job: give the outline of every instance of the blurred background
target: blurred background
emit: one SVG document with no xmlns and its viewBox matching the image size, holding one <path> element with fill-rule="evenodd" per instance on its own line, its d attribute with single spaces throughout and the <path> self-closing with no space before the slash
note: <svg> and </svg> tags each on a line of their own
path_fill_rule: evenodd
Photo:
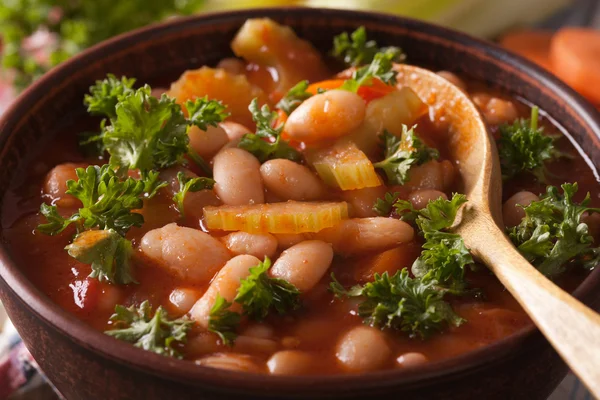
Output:
<svg viewBox="0 0 600 400">
<path fill-rule="evenodd" d="M 600 55 L 600 0 L 315 0 L 0 0 L 0 115 L 7 109 L 16 96 L 42 74 L 86 48 L 111 37 L 152 23 L 180 16 L 234 9 L 283 6 L 318 7 L 370 10 L 421 19 L 463 31 L 473 35 L 495 41 L 541 65 L 567 82 L 596 105 L 600 104 Z M 0 304 L 0 399 L 57 399 L 56 395 L 36 367 L 35 362 L 23 346 L 9 321 L 5 323 L 6 318 Z M 591 397 L 573 375 L 569 375 L 550 399 L 555 400 L 591 400 Z"/>
</svg>

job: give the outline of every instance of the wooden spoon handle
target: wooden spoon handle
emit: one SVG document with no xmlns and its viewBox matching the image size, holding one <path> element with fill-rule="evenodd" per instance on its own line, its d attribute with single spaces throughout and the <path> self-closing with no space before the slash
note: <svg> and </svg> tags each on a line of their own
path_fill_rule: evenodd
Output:
<svg viewBox="0 0 600 400">
<path fill-rule="evenodd" d="M 477 258 L 487 265 L 521 305 L 545 336 L 574 372 L 586 385 L 595 396 L 600 399 L 600 316 L 554 284 L 524 259 L 504 234 L 490 218 L 486 223 L 480 223 L 462 231 L 466 244 Z"/>
</svg>

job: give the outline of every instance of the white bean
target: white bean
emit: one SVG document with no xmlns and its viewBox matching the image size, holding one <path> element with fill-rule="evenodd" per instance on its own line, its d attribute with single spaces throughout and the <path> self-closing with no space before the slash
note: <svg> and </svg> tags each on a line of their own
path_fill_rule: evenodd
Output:
<svg viewBox="0 0 600 400">
<path fill-rule="evenodd" d="M 290 114 L 285 126 L 287 135 L 296 140 L 311 142 L 334 139 L 348 134 L 361 124 L 365 116 L 366 105 L 364 100 L 356 94 L 345 90 L 331 90 L 315 95 L 306 100 Z"/>
<path fill-rule="evenodd" d="M 225 265 L 218 273 L 211 283 L 204 295 L 196 302 L 190 311 L 190 316 L 202 326 L 206 328 L 208 325 L 210 311 L 218 295 L 219 295 L 229 302 L 233 302 L 240 284 L 240 280 L 249 275 L 249 268 L 253 267 L 259 264 L 260 260 L 254 256 L 246 255 L 239 255 L 228 261 Z M 233 303 L 232 310 L 239 309 L 239 304 Z"/>
<path fill-rule="evenodd" d="M 200 297 L 200 294 L 197 290 L 189 288 L 176 288 L 169 294 L 169 301 L 173 309 L 180 315 L 186 314 Z"/>
<path fill-rule="evenodd" d="M 253 155 L 239 148 L 229 148 L 220 152 L 214 157 L 213 164 L 213 171 L 214 179 L 216 183 L 214 189 L 218 196 L 225 204 L 232 205 L 257 204 L 264 203 L 264 191 L 260 171 L 260 163 Z"/>
<path fill-rule="evenodd" d="M 231 257 L 224 245 L 218 240 L 206 233 L 195 229 L 177 226 L 174 222 L 161 228 L 152 230 L 146 233 L 141 240 L 141 248 L 142 252 L 168 270 L 174 275 L 191 283 L 203 284 L 208 282 L 214 275 Z"/>
<path fill-rule="evenodd" d="M 347 332 L 337 344 L 336 355 L 338 359 L 344 367 L 352 371 L 360 372 L 376 370 L 384 366 L 388 360 L 391 352 L 383 333 L 377 329 L 365 326 L 359 326 Z"/>
<path fill-rule="evenodd" d="M 299 233 L 300 234 L 272 234 L 277 240 L 279 249 L 284 250 L 303 241 L 308 239 L 308 235 Z"/>
<path fill-rule="evenodd" d="M 451 162 L 447 160 L 440 162 L 433 160 L 421 165 L 412 167 L 409 172 L 409 180 L 405 185 L 406 188 L 411 190 L 428 189 L 434 189 L 444 192 L 448 190 L 454 182 L 455 176 L 455 169 Z"/>
<path fill-rule="evenodd" d="M 266 339 L 270 339 L 274 337 L 274 331 L 271 326 L 264 323 L 253 323 L 247 327 L 241 334 L 246 336 Z"/>
<path fill-rule="evenodd" d="M 317 359 L 308 353 L 294 350 L 285 350 L 274 353 L 267 362 L 267 367 L 272 375 L 298 375 L 310 372 L 312 367 Z"/>
<path fill-rule="evenodd" d="M 43 197 L 48 200 L 52 204 L 61 207 L 81 207 L 81 202 L 72 195 L 66 194 L 67 188 L 66 182 L 69 180 L 78 180 L 76 173 L 76 169 L 81 167 L 86 168 L 86 164 L 64 163 L 53 168 L 46 176 L 43 187 Z"/>
<path fill-rule="evenodd" d="M 303 292 L 307 291 L 313 288 L 323 276 L 330 266 L 333 259 L 333 251 L 330 244 L 316 240 L 310 240 L 302 242 L 291 247 L 284 251 L 274 264 L 270 270 L 271 275 L 276 278 L 285 279 Z"/>
<path fill-rule="evenodd" d="M 253 337 L 252 336 L 238 335 L 233 345 L 233 350 L 240 353 L 249 354 L 263 354 L 268 355 L 272 354 L 278 350 L 279 345 L 276 341 L 272 339 Z"/>
<path fill-rule="evenodd" d="M 223 237 L 222 239 L 226 247 L 235 255 L 246 254 L 254 256 L 260 259 L 264 259 L 266 257 L 273 257 L 273 256 L 277 250 L 277 239 L 272 235 L 267 233 L 263 234 L 255 234 L 244 232 L 233 232 Z"/>
<path fill-rule="evenodd" d="M 218 206 L 223 204 L 212 189 L 207 189 L 194 192 L 189 192 L 185 195 L 183 205 L 185 215 L 200 219 L 203 217 L 203 208 L 206 206 Z M 171 197 L 180 191 L 180 185 L 176 175 L 180 172 L 183 172 L 186 177 L 193 178 L 197 177 L 196 174 L 182 167 L 173 167 L 160 172 L 160 179 L 168 183 L 166 190 Z"/>
<path fill-rule="evenodd" d="M 204 131 L 194 125 L 188 130 L 188 135 L 190 140 L 189 145 L 195 152 L 206 160 L 210 160 L 224 146 L 229 142 L 229 138 L 225 130 L 219 126 L 208 126 L 206 130 Z"/>
<path fill-rule="evenodd" d="M 487 123 L 495 125 L 514 121 L 518 116 L 517 109 L 511 101 L 506 100 L 492 96 L 486 93 L 475 93 L 472 97 L 474 103 L 480 108 Z"/>
<path fill-rule="evenodd" d="M 238 141 L 236 143 L 246 134 L 252 133 L 250 129 L 243 125 L 232 121 L 224 121 L 219 124 L 220 127 L 224 129 L 228 137 L 230 142 Z"/>
<path fill-rule="evenodd" d="M 205 357 L 195 361 L 198 365 L 221 369 L 236 371 L 251 372 L 260 372 L 264 370 L 264 367 L 255 362 L 253 358 L 245 354 L 229 353 L 223 353 L 221 354 Z"/>
<path fill-rule="evenodd" d="M 539 201 L 539 197 L 532 192 L 522 191 L 515 194 L 505 201 L 503 205 L 503 216 L 505 227 L 513 227 L 519 224 L 525 216 L 525 211 L 521 206 L 527 206 L 534 201 Z"/>
<path fill-rule="evenodd" d="M 345 220 L 333 227 L 325 229 L 315 234 L 315 238 L 332 244 L 335 252 L 345 254 L 357 254 L 375 251 L 383 251 L 413 240 L 414 236 L 414 230 L 410 225 L 403 221 L 397 219 L 381 217 L 373 218 L 357 218 Z"/>
<path fill-rule="evenodd" d="M 260 168 L 261 175 L 265 186 L 268 190 L 283 200 L 294 200 L 298 201 L 309 200 L 316 200 L 323 197 L 325 192 L 324 186 L 318 177 L 310 171 L 307 167 L 286 159 L 276 159 L 265 162 Z"/>
<path fill-rule="evenodd" d="M 408 368 L 424 364 L 428 362 L 428 358 L 421 353 L 415 352 L 410 352 L 402 354 L 398 357 L 396 361 L 397 361 L 398 365 L 404 368 Z"/>
<path fill-rule="evenodd" d="M 409 199 L 415 209 L 419 210 L 425 208 L 430 201 L 439 199 L 440 197 L 446 200 L 449 200 L 446 194 L 440 191 L 432 189 L 424 189 L 422 190 L 413 191 L 409 196 Z"/>
<path fill-rule="evenodd" d="M 385 197 L 386 191 L 386 186 L 380 186 L 355 190 L 342 191 L 342 199 L 349 203 L 351 216 L 362 218 L 379 216 L 373 209 L 377 199 Z"/>
</svg>

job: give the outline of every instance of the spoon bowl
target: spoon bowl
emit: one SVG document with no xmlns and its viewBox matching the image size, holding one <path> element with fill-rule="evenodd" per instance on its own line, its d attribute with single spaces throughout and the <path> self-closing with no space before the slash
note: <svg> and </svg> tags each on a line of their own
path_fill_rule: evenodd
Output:
<svg viewBox="0 0 600 400">
<path fill-rule="evenodd" d="M 463 91 L 445 79 L 430 71 L 413 66 L 396 65 L 398 84 L 411 87 L 433 110 L 435 120 L 447 122 L 450 134 L 448 145 L 452 159 L 457 161 L 468 202 L 462 209 L 453 230 L 461 236 L 474 257 L 486 265 L 520 304 L 564 360 L 581 379 L 595 396 L 600 397 L 600 316 L 554 284 L 523 258 L 502 230 L 503 225 L 501 208 L 502 182 L 498 153 L 479 111 Z"/>
</svg>

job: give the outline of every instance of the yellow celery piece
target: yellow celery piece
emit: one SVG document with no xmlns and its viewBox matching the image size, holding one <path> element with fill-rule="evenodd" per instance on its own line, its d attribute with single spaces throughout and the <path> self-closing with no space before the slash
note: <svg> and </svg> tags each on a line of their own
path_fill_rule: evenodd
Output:
<svg viewBox="0 0 600 400">
<path fill-rule="evenodd" d="M 354 190 L 363 188 L 380 186 L 382 183 L 373 165 L 366 155 L 352 142 L 346 141 L 342 141 L 337 143 L 331 148 L 314 152 L 308 156 L 309 161 L 315 169 L 323 181 L 330 186 L 338 188 L 342 190 Z"/>
<path fill-rule="evenodd" d="M 348 218 L 348 206 L 346 202 L 304 202 L 288 201 L 288 202 L 264 204 L 229 206 L 208 206 L 204 208 L 204 216 L 206 227 L 211 230 L 240 231 L 251 233 L 266 233 L 287 234 L 319 232 L 323 229 L 335 226 L 341 221 Z"/>
</svg>

